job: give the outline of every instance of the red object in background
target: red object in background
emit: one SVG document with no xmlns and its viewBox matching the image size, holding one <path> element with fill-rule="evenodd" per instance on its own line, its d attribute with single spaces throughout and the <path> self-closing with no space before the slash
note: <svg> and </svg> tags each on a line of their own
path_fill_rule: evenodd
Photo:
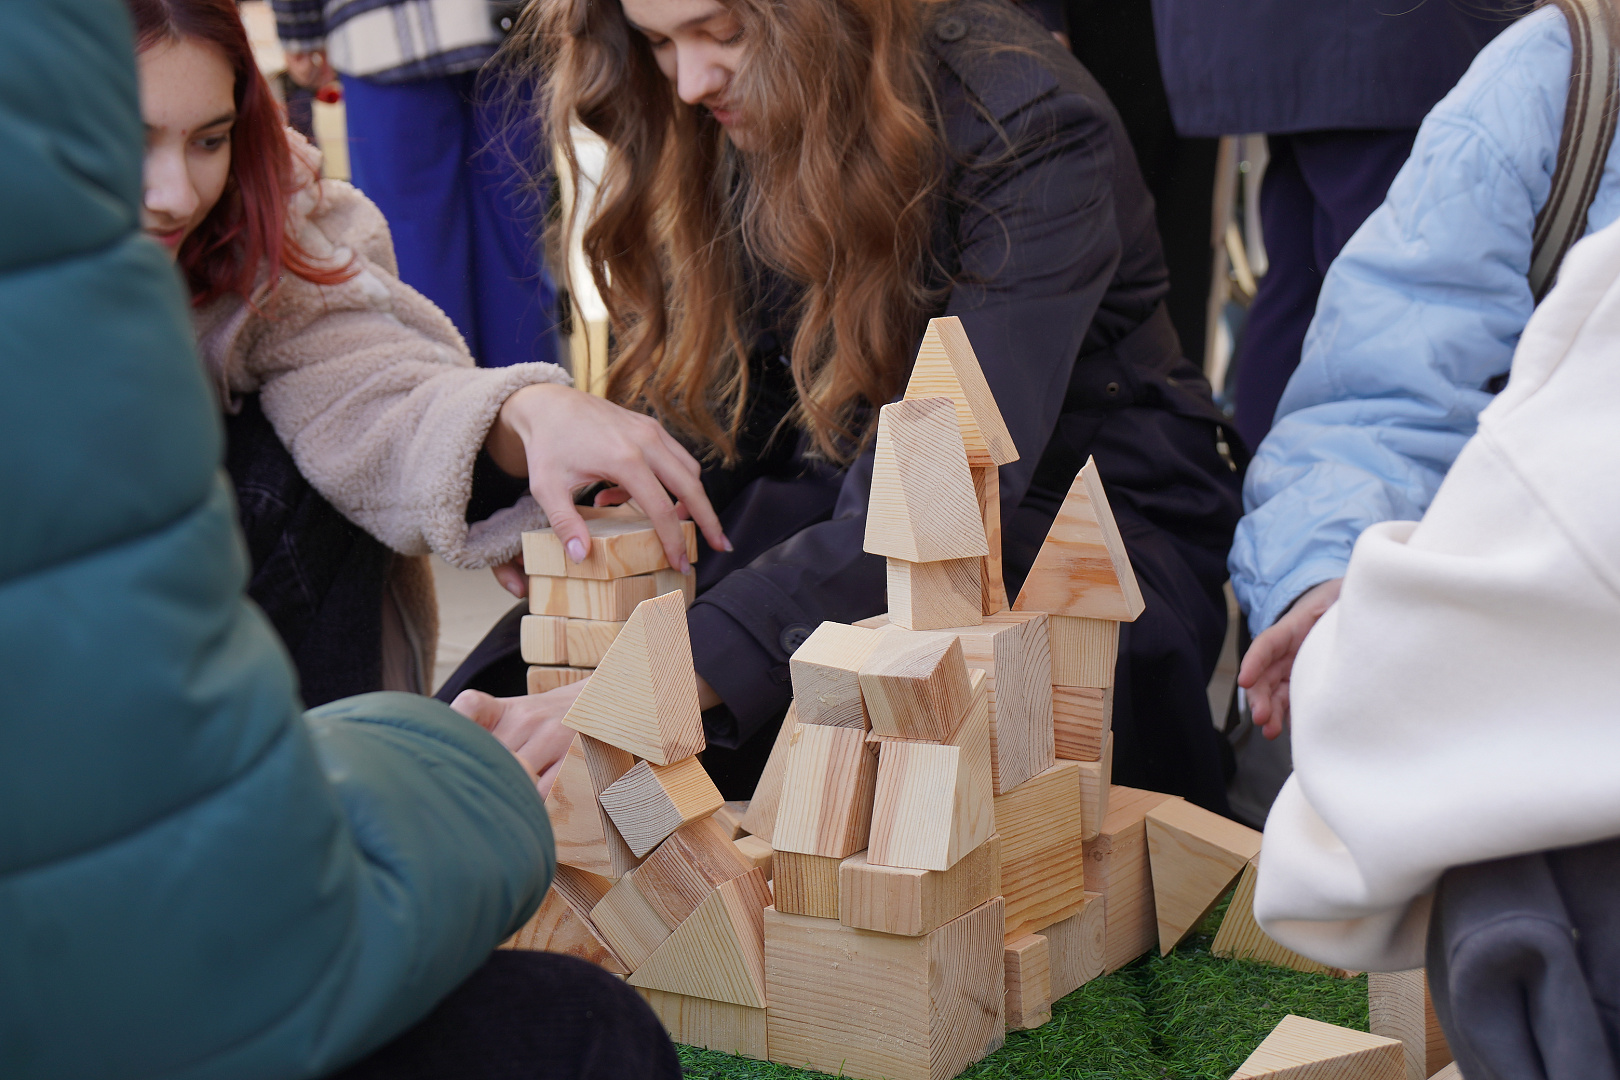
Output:
<svg viewBox="0 0 1620 1080">
<path fill-rule="evenodd" d="M 315 94 L 316 99 L 325 104 L 337 104 L 343 99 L 341 84 L 334 82 L 321 87 Z"/>
</svg>

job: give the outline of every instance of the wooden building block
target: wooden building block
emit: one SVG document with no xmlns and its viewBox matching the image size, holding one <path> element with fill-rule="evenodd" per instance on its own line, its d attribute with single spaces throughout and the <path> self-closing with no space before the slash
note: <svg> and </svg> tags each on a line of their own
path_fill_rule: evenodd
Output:
<svg viewBox="0 0 1620 1080">
<path fill-rule="evenodd" d="M 1095 762 L 1079 762 L 1079 778 L 1082 796 L 1082 823 L 1084 840 L 1092 840 L 1098 835 L 1109 810 L 1108 798 L 1111 787 L 1111 773 L 1113 738 L 1111 732 L 1106 739 L 1101 759 Z"/>
<path fill-rule="evenodd" d="M 638 987 L 638 992 L 649 1004 L 674 1042 L 758 1060 L 767 1060 L 766 1010 Z"/>
<path fill-rule="evenodd" d="M 667 594 L 638 605 L 563 721 L 565 725 L 617 746 L 657 765 L 668 765 L 701 752 L 705 746 L 684 603 L 678 594 Z"/>
<path fill-rule="evenodd" d="M 1093 460 L 1089 459 L 1077 475 L 1025 581 L 1014 608 L 1069 616 L 1134 621 L 1144 608 L 1143 598 Z"/>
<path fill-rule="evenodd" d="M 577 564 L 568 558 L 561 539 L 549 528 L 523 533 L 522 538 L 525 573 L 532 576 L 570 577 L 602 580 L 647 574 L 670 567 L 662 544 L 650 520 L 629 507 L 596 508 L 579 507 L 591 537 L 590 549 L 583 561 Z M 692 521 L 681 521 L 688 562 L 697 560 L 696 527 Z"/>
<path fill-rule="evenodd" d="M 1100 760 L 1103 747 L 1110 733 L 1114 688 L 1069 687 L 1053 685 L 1052 690 L 1054 751 L 1057 758 L 1066 760 L 1089 761 Z"/>
<path fill-rule="evenodd" d="M 766 1006 L 763 964 L 763 911 L 770 902 L 770 893 L 762 872 L 756 868 L 741 876 L 720 883 L 673 933 L 629 978 L 630 985 L 761 1009 Z"/>
<path fill-rule="evenodd" d="M 981 614 L 990 615 L 1008 609 L 1009 603 L 1005 587 L 1002 565 L 1002 541 L 1001 534 L 999 469 L 994 466 L 972 466 L 972 472 L 976 497 L 985 529 L 988 553 L 981 561 Z"/>
<path fill-rule="evenodd" d="M 657 570 L 652 576 L 654 583 L 654 595 L 661 596 L 677 591 L 682 595 L 685 606 L 689 608 L 695 599 L 695 570 L 690 570 L 684 573 L 674 569 Z"/>
<path fill-rule="evenodd" d="M 756 869 L 740 853 L 722 826 L 711 818 L 704 818 L 677 829 L 637 870 L 637 887 L 670 929 L 678 927 L 718 885 Z"/>
<path fill-rule="evenodd" d="M 618 780 L 600 793 L 599 801 L 637 858 L 643 858 L 679 827 L 712 814 L 724 804 L 724 798 L 696 757 L 689 757 L 665 766 L 639 761 Z"/>
<path fill-rule="evenodd" d="M 637 605 L 658 595 L 656 575 L 649 574 L 633 577 L 603 580 L 562 577 L 529 577 L 530 614 L 610 621 L 623 621 L 629 618 Z"/>
<path fill-rule="evenodd" d="M 952 403 L 940 397 L 890 403 L 880 408 L 864 543 L 866 552 L 917 562 L 981 557 L 988 554 L 987 540 Z"/>
<path fill-rule="evenodd" d="M 742 826 L 742 821 L 747 812 L 748 801 L 726 801 L 720 809 L 716 810 L 713 816 L 730 831 L 734 841 L 747 833 Z"/>
<path fill-rule="evenodd" d="M 1256 921 L 1252 911 L 1259 859 L 1257 855 L 1244 868 L 1238 880 L 1238 884 L 1211 946 L 1211 954 L 1220 957 L 1249 960 L 1306 972 L 1346 977 L 1352 973 L 1316 962 L 1282 946 L 1267 935 Z"/>
<path fill-rule="evenodd" d="M 1080 986 L 1103 974 L 1106 960 L 1106 898 L 1099 893 L 1087 892 L 1083 905 L 1078 912 L 1044 929 L 1042 933 L 1048 940 L 1053 1001 L 1059 1000 Z"/>
<path fill-rule="evenodd" d="M 632 972 L 638 967 L 670 936 L 671 930 L 635 884 L 634 871 L 624 875 L 590 910 L 590 918 L 599 933 Z"/>
<path fill-rule="evenodd" d="M 1402 1043 L 1406 1080 L 1426 1080 L 1452 1062 L 1452 1053 L 1434 1010 L 1424 968 L 1398 972 L 1368 972 L 1370 1030 L 1373 1034 L 1395 1039 Z"/>
<path fill-rule="evenodd" d="M 595 672 L 591 669 L 555 666 L 530 666 L 527 672 L 527 694 L 541 694 L 588 678 Z"/>
<path fill-rule="evenodd" d="M 545 803 L 552 830 L 558 863 L 616 880 L 639 862 L 599 803 L 598 795 L 630 770 L 636 762 L 631 754 L 582 734 L 575 737 Z"/>
<path fill-rule="evenodd" d="M 1232 1076 L 1231 1080 L 1403 1080 L 1406 1073 L 1400 1043 L 1394 1040 L 1289 1014 L 1283 1019 Z"/>
<path fill-rule="evenodd" d="M 1153 808 L 1178 797 L 1115 785 L 1109 793 L 1109 811 L 1097 838 L 1085 844 L 1087 885 L 1090 890 L 1106 896 L 1106 972 L 1115 971 L 1157 945 L 1157 926 L 1146 839 L 1146 816 Z"/>
<path fill-rule="evenodd" d="M 878 631 L 832 622 L 823 622 L 804 642 L 790 659 L 789 665 L 795 705 L 800 723 L 817 724 L 866 730 L 869 726 L 858 678 L 859 671 L 882 638 Z"/>
<path fill-rule="evenodd" d="M 520 950 L 562 953 L 588 961 L 616 974 L 627 974 L 629 969 L 596 930 L 588 916 L 593 896 L 600 881 L 566 866 L 558 866 L 557 875 L 536 913 L 503 947 Z"/>
<path fill-rule="evenodd" d="M 839 870 L 838 918 L 848 926 L 905 936 L 922 936 L 1001 893 L 1001 847 L 999 834 L 994 834 L 945 872 L 871 864 L 863 851 L 842 860 Z"/>
<path fill-rule="evenodd" d="M 911 562 L 890 557 L 887 561 L 887 598 L 890 618 L 895 625 L 909 630 L 932 630 L 975 623 L 981 618 L 981 590 L 982 557 L 926 562 Z"/>
<path fill-rule="evenodd" d="M 1053 997 L 1051 987 L 1048 942 L 1045 937 L 1035 934 L 1025 934 L 1004 945 L 1005 1023 L 1007 1030 L 1024 1030 L 1038 1027 L 1050 1020 Z"/>
<path fill-rule="evenodd" d="M 1104 688 L 1113 687 L 1118 657 L 1119 622 L 1112 620 L 1050 614 L 1049 621 L 1054 686 Z"/>
<path fill-rule="evenodd" d="M 1145 819 L 1156 916 L 1161 956 L 1167 954 L 1204 918 L 1260 849 L 1262 833 L 1185 801 L 1172 799 L 1152 809 Z"/>
<path fill-rule="evenodd" d="M 859 672 L 859 684 L 875 735 L 939 741 L 949 738 L 965 716 L 970 697 L 970 686 L 962 646 L 957 635 L 892 629 L 885 631 Z"/>
<path fill-rule="evenodd" d="M 769 842 L 773 840 L 782 782 L 792 741 L 792 735 L 797 727 L 796 704 L 789 706 L 780 726 L 771 751 L 742 821 L 742 826 L 749 834 L 757 836 Z"/>
<path fill-rule="evenodd" d="M 957 413 L 957 422 L 969 463 L 974 466 L 1004 465 L 1019 459 L 1018 453 L 959 318 L 951 316 L 930 320 L 917 356 L 904 396 L 907 400 L 942 397 L 951 399 Z"/>
<path fill-rule="evenodd" d="M 1008 920 L 1005 932 L 1009 940 L 1044 928 L 1075 913 L 1084 902 L 1086 872 L 1077 763 L 1060 762 L 1019 787 L 995 798 L 997 831 L 1002 835 L 1002 888 Z"/>
<path fill-rule="evenodd" d="M 864 1080 L 948 1080 L 1002 1045 L 1004 1038 L 1002 903 L 996 898 L 921 937 L 894 936 L 767 908 L 765 916 L 768 1043 L 772 1061 Z"/>
<path fill-rule="evenodd" d="M 574 667 L 595 669 L 623 626 L 623 622 L 614 622 L 583 619 L 562 619 L 567 662 Z M 530 616 L 526 619 L 540 617 Z"/>
<path fill-rule="evenodd" d="M 560 616 L 526 615 L 520 619 L 520 653 L 525 662 L 534 665 L 568 665 L 566 627 L 568 620 Z"/>
<path fill-rule="evenodd" d="M 874 791 L 878 762 L 861 729 L 801 723 L 791 738 L 771 845 L 779 852 L 789 851 L 840 859 L 865 847 L 871 824 Z"/>
<path fill-rule="evenodd" d="M 1464 1080 L 1464 1078 L 1459 1065 L 1453 1061 L 1434 1074 L 1429 1080 Z"/>
<path fill-rule="evenodd" d="M 777 851 L 773 858 L 773 893 L 778 911 L 826 919 L 838 919 L 840 914 L 839 875 L 842 859 L 788 851 Z"/>
<path fill-rule="evenodd" d="M 769 842 L 760 837 L 745 834 L 734 839 L 733 844 L 750 864 L 761 869 L 769 881 L 773 876 L 774 849 Z"/>
</svg>

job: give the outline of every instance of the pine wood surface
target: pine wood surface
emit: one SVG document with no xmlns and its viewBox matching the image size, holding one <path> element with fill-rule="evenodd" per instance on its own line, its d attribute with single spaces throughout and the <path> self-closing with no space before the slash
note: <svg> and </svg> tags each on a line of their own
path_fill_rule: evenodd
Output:
<svg viewBox="0 0 1620 1080">
<path fill-rule="evenodd" d="M 957 413 L 957 422 L 968 461 L 975 467 L 1002 465 L 1018 460 L 1019 455 L 959 318 L 951 316 L 931 320 L 922 342 L 904 395 L 906 399 L 945 397 L 951 399 Z"/>
<path fill-rule="evenodd" d="M 657 765 L 667 765 L 700 752 L 705 747 L 684 602 L 680 594 L 670 593 L 646 601 L 636 607 L 563 721 L 565 725 L 617 746 Z"/>
<path fill-rule="evenodd" d="M 1007 914 L 1006 934 L 1009 939 L 1040 930 L 1077 912 L 1084 903 L 1087 870 L 1083 841 L 1077 763 L 1060 762 L 1012 791 L 996 797 L 996 826 L 1002 837 L 1002 888 Z"/>
<path fill-rule="evenodd" d="M 1008 1030 L 1022 1030 L 1038 1027 L 1051 1019 L 1053 995 L 1050 974 L 1048 939 L 1038 934 L 1024 934 L 1004 945 L 1005 1025 Z"/>
<path fill-rule="evenodd" d="M 1441 1069 L 1432 1076 L 1429 1080 L 1464 1080 L 1460 1067 L 1457 1063 L 1452 1062 Z"/>
<path fill-rule="evenodd" d="M 990 615 L 1008 609 L 1010 605 L 1005 586 L 1002 562 L 1002 534 L 1001 530 L 999 469 L 994 466 L 972 466 L 975 493 L 985 530 L 988 553 L 981 561 L 981 615 Z"/>
<path fill-rule="evenodd" d="M 697 757 L 689 757 L 665 766 L 639 761 L 619 779 L 601 792 L 599 801 L 634 854 L 642 859 L 681 825 L 709 816 L 722 807 L 724 799 Z"/>
<path fill-rule="evenodd" d="M 1173 796 L 1115 785 L 1109 791 L 1109 810 L 1097 838 L 1085 844 L 1088 889 L 1106 896 L 1106 972 L 1115 971 L 1157 945 L 1157 926 L 1146 839 L 1146 814 Z"/>
<path fill-rule="evenodd" d="M 695 599 L 695 570 L 689 570 L 684 573 L 674 569 L 663 569 L 653 573 L 654 595 L 661 596 L 671 592 L 681 592 L 685 607 L 690 607 Z"/>
<path fill-rule="evenodd" d="M 617 622 L 570 618 L 563 620 L 563 632 L 568 664 L 575 667 L 595 669 L 625 624 Z"/>
<path fill-rule="evenodd" d="M 526 663 L 534 665 L 568 665 L 566 627 L 568 620 L 559 616 L 527 615 L 520 618 L 520 654 Z"/>
<path fill-rule="evenodd" d="M 1062 615 L 1049 615 L 1049 626 L 1054 686 L 1108 688 L 1113 686 L 1118 656 L 1118 621 Z"/>
<path fill-rule="evenodd" d="M 1103 745 L 1110 735 L 1114 688 L 1067 687 L 1054 685 L 1052 689 L 1054 753 L 1058 759 L 1085 761 L 1100 761 Z"/>
<path fill-rule="evenodd" d="M 742 826 L 742 821 L 748 811 L 748 801 L 726 801 L 720 809 L 716 810 L 713 816 L 730 831 L 733 841 L 746 834 L 746 830 Z"/>
<path fill-rule="evenodd" d="M 576 564 L 567 557 L 563 541 L 549 528 L 525 532 L 521 537 L 525 573 L 532 576 L 545 576 L 608 579 L 645 574 L 670 567 L 662 545 L 650 520 L 631 506 L 606 508 L 578 507 L 591 538 L 590 548 L 584 560 Z M 692 521 L 681 521 L 688 562 L 697 560 L 696 529 Z"/>
<path fill-rule="evenodd" d="M 768 1060 L 765 1010 L 644 988 L 637 988 L 662 1023 L 673 1041 L 686 1045 L 700 1047 L 757 1060 Z"/>
<path fill-rule="evenodd" d="M 774 850 L 769 842 L 760 837 L 745 834 L 734 839 L 733 843 L 745 860 L 762 870 L 769 881 L 773 876 Z"/>
<path fill-rule="evenodd" d="M 599 803 L 598 794 L 630 770 L 636 762 L 631 754 L 583 735 L 576 735 L 546 801 L 558 862 L 615 880 L 639 862 Z"/>
<path fill-rule="evenodd" d="M 948 398 L 929 398 L 891 403 L 880 408 L 864 543 L 867 552 L 915 562 L 981 557 L 989 554 L 985 532 L 954 409 Z"/>
<path fill-rule="evenodd" d="M 1402 1080 L 1406 1073 L 1400 1043 L 1394 1040 L 1289 1014 L 1276 1027 L 1233 1075 L 1232 1080 Z"/>
<path fill-rule="evenodd" d="M 1079 762 L 1079 779 L 1082 796 L 1082 826 L 1084 839 L 1089 840 L 1096 838 L 1108 813 L 1108 799 L 1111 787 L 1111 775 L 1113 736 L 1109 733 L 1104 743 L 1103 752 L 1098 762 Z"/>
<path fill-rule="evenodd" d="M 717 885 L 755 869 L 740 853 L 721 824 L 709 817 L 681 826 L 637 868 L 636 879 L 638 889 L 670 929 L 677 928 Z"/>
<path fill-rule="evenodd" d="M 526 686 L 528 694 L 540 694 L 588 678 L 595 672 L 591 669 L 587 669 L 559 666 L 530 666 L 527 671 Z"/>
<path fill-rule="evenodd" d="M 823 622 L 790 658 L 789 665 L 794 701 L 800 722 L 866 730 L 869 725 L 859 683 L 859 671 L 882 638 L 878 631 L 832 622 Z"/>
<path fill-rule="evenodd" d="M 1080 470 L 1042 546 L 1014 606 L 1015 610 L 1045 611 L 1052 614 L 1132 621 L 1142 612 L 1144 602 L 1093 460 L 1089 459 Z"/>
<path fill-rule="evenodd" d="M 1004 1040 L 1004 978 L 1001 904 L 998 897 L 919 938 L 889 935 L 767 909 L 765 917 L 768 1042 L 772 1061 L 864 1080 L 947 1080 L 1001 1046 Z"/>
<path fill-rule="evenodd" d="M 912 562 L 891 557 L 887 561 L 887 598 L 890 618 L 895 625 L 909 630 L 931 630 L 977 622 L 982 616 L 982 557 L 923 562 Z"/>
<path fill-rule="evenodd" d="M 589 911 L 589 915 L 598 932 L 631 971 L 639 967 L 670 935 L 671 929 L 638 889 L 633 871 L 624 875 Z"/>
<path fill-rule="evenodd" d="M 842 858 L 865 847 L 870 830 L 878 762 L 861 729 L 801 723 L 791 737 L 771 845 L 778 851 Z"/>
<path fill-rule="evenodd" d="M 1349 972 L 1321 964 L 1284 947 L 1265 934 L 1253 916 L 1253 900 L 1259 860 L 1258 855 L 1247 863 L 1238 879 L 1238 884 L 1211 946 L 1212 955 L 1228 958 L 1252 960 L 1305 972 L 1347 976 Z"/>
<path fill-rule="evenodd" d="M 842 859 L 838 874 L 838 918 L 848 926 L 905 936 L 922 936 L 1001 893 L 1001 846 L 999 834 L 994 834 L 945 872 L 871 864 L 863 851 Z"/>
<path fill-rule="evenodd" d="M 1057 1000 L 1104 973 L 1106 961 L 1106 898 L 1099 893 L 1088 892 L 1079 911 L 1043 929 L 1042 934 L 1048 941 L 1050 973 L 1053 1001 Z"/>
<path fill-rule="evenodd" d="M 840 918 L 840 866 L 844 859 L 787 851 L 777 851 L 773 857 L 773 892 L 776 909 L 782 912 L 835 920 Z"/>
<path fill-rule="evenodd" d="M 530 614 L 610 621 L 626 621 L 637 605 L 659 594 L 657 575 L 647 574 L 638 576 L 603 580 L 548 576 L 530 576 L 529 581 Z"/>
<path fill-rule="evenodd" d="M 884 632 L 859 673 L 859 684 L 875 735 L 938 741 L 949 738 L 965 715 L 970 688 L 961 640 L 954 634 L 908 631 L 892 628 Z"/>
<path fill-rule="evenodd" d="M 1260 849 L 1262 833 L 1182 800 L 1169 800 L 1147 812 L 1146 827 L 1160 954 L 1166 955 L 1203 919 Z"/>
<path fill-rule="evenodd" d="M 746 874 L 720 883 L 629 978 L 631 985 L 760 1009 L 765 1008 L 765 993 L 763 949 L 763 911 L 770 902 L 770 894 L 762 872 L 755 867 Z"/>
<path fill-rule="evenodd" d="M 775 824 L 785 770 L 793 733 L 797 726 L 797 703 L 789 705 L 758 783 L 742 821 L 743 828 L 748 832 L 769 842 L 773 841 Z"/>
<path fill-rule="evenodd" d="M 1370 1030 L 1373 1034 L 1395 1039 L 1402 1043 L 1406 1077 L 1410 1080 L 1425 1080 L 1452 1062 L 1452 1053 L 1434 1010 L 1425 969 L 1415 969 L 1401 972 L 1368 972 L 1368 987 Z"/>
<path fill-rule="evenodd" d="M 554 887 L 547 891 L 540 907 L 527 923 L 502 946 L 510 949 L 561 953 L 591 962 L 615 974 L 627 974 L 629 970 L 597 932 L 586 914 L 578 910 L 560 890 Z"/>
</svg>

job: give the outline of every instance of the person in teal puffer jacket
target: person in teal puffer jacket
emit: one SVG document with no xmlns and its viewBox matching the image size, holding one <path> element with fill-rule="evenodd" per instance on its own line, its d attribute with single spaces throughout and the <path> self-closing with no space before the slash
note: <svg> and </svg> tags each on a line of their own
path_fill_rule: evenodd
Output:
<svg viewBox="0 0 1620 1080">
<path fill-rule="evenodd" d="M 402 694 L 368 694 L 302 714 L 288 658 L 263 615 L 243 598 L 247 564 L 235 526 L 218 413 L 195 354 L 184 292 L 166 254 L 140 231 L 142 144 L 130 28 L 119 0 L 0 2 L 0 477 L 0 954 L 0 1077 L 285 1079 L 328 1075 L 392 1041 L 417 1062 L 460 1051 L 445 1020 L 491 970 L 490 952 L 536 909 L 555 869 L 551 831 L 531 775 L 489 734 L 436 701 Z M 543 1031 L 549 1013 L 579 1029 L 534 1076 L 595 1057 L 599 1074 L 650 1063 L 623 1048 L 675 1060 L 650 1011 L 609 975 L 567 958 L 504 952 L 503 1001 L 483 1007 L 496 1026 Z M 513 1000 L 512 966 L 541 961 L 578 976 L 579 993 Z M 501 1076 L 468 1060 L 465 1076 Z"/>
</svg>

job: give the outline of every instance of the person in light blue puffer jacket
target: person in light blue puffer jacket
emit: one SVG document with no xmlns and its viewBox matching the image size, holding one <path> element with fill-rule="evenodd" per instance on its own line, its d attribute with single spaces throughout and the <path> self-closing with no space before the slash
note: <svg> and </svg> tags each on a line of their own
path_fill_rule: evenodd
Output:
<svg viewBox="0 0 1620 1080">
<path fill-rule="evenodd" d="M 1522 18 L 1482 51 L 1458 85 L 1430 113 L 1386 200 L 1346 245 L 1326 276 L 1302 358 L 1246 477 L 1245 510 L 1229 560 L 1233 585 L 1256 638 L 1244 661 L 1239 681 L 1248 691 L 1255 722 L 1274 736 L 1287 718 L 1288 678 L 1297 646 L 1334 597 L 1358 536 L 1374 522 L 1420 518 L 1493 395 L 1487 384 L 1505 372 L 1534 305 L 1528 279 L 1534 222 L 1549 193 L 1560 141 L 1571 68 L 1571 39 L 1564 17 L 1546 7 Z M 1620 219 L 1620 149 L 1611 150 L 1586 226 L 1589 233 Z"/>
</svg>

